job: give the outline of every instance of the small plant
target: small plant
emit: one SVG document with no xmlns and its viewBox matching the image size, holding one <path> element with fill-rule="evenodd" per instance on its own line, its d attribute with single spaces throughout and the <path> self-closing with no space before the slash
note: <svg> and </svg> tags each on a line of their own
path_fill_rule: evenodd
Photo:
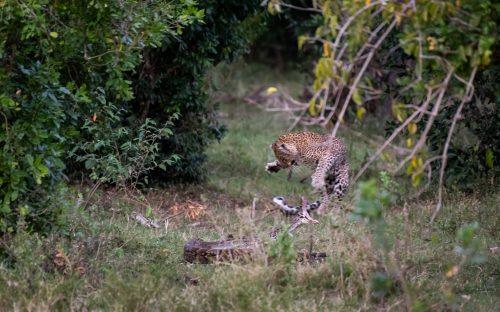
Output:
<svg viewBox="0 0 500 312">
<path fill-rule="evenodd" d="M 276 240 L 274 240 L 270 246 L 269 251 L 269 256 L 277 262 L 286 266 L 293 266 L 296 261 L 296 252 L 293 243 L 293 238 L 291 234 L 289 234 L 288 230 L 282 230 L 277 236 Z"/>
<path fill-rule="evenodd" d="M 277 267 L 276 274 L 276 280 L 278 284 L 284 286 L 291 282 L 294 278 L 294 268 L 296 261 L 296 253 L 293 242 L 293 237 L 288 231 L 288 229 L 283 229 L 278 235 L 275 241 L 273 241 L 270 245 L 268 254 L 270 259 L 272 259 L 272 264 Z"/>
<path fill-rule="evenodd" d="M 395 283 L 393 279 L 384 272 L 380 272 L 376 271 L 372 276 L 370 282 L 371 295 L 376 299 L 381 299 L 387 296 L 395 291 Z"/>
<path fill-rule="evenodd" d="M 383 221 L 383 207 L 391 203 L 391 194 L 386 190 L 379 190 L 375 178 L 365 182 L 360 182 L 357 190 L 355 208 L 351 216 L 355 220 L 364 219 L 367 223 L 371 224 Z"/>
<path fill-rule="evenodd" d="M 114 183 L 121 187 L 130 186 L 134 188 L 148 183 L 147 173 L 156 168 L 165 170 L 167 166 L 173 165 L 180 157 L 174 154 L 166 159 L 159 159 L 159 146 L 161 141 L 173 135 L 171 128 L 174 120 L 178 119 L 178 114 L 173 114 L 171 119 L 158 128 L 154 120 L 147 118 L 137 128 L 121 126 L 121 121 L 124 116 L 125 112 L 113 106 L 110 106 L 103 110 L 106 115 L 102 117 L 107 122 L 100 123 L 98 119 L 86 121 L 84 128 L 93 139 L 81 143 L 73 149 L 71 156 L 79 162 L 84 163 L 85 168 L 90 171 L 90 178 L 97 183 Z"/>
<path fill-rule="evenodd" d="M 390 179 L 382 172 L 381 179 L 384 189 L 379 188 L 375 179 L 359 183 L 356 196 L 355 208 L 350 217 L 355 220 L 364 220 L 369 227 L 373 235 L 374 245 L 380 254 L 380 259 L 388 272 L 377 271 L 372 274 L 371 281 L 371 293 L 373 298 L 381 300 L 395 291 L 396 280 L 401 285 L 405 298 L 405 304 L 408 310 L 412 306 L 410 294 L 398 260 L 398 256 L 397 237 L 391 237 L 388 230 L 389 226 L 384 217 L 384 207 L 388 206 L 393 200 L 392 196 L 387 189 L 390 185 Z"/>
<path fill-rule="evenodd" d="M 453 277 L 459 273 L 464 265 L 469 264 L 474 264 L 481 263 L 485 261 L 485 257 L 480 253 L 481 245 L 481 241 L 477 233 L 479 226 L 477 222 L 471 224 L 467 224 L 461 227 L 457 232 L 456 238 L 457 244 L 455 248 L 455 252 L 459 255 L 461 259 L 458 263 L 454 265 L 447 271 L 446 276 L 449 278 Z"/>
</svg>

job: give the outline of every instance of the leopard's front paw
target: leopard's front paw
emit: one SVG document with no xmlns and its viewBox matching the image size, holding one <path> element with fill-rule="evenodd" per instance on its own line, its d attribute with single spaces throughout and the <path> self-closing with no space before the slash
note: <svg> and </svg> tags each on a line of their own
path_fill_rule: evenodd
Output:
<svg viewBox="0 0 500 312">
<path fill-rule="evenodd" d="M 270 173 L 274 173 L 278 172 L 281 168 L 281 167 L 278 162 L 279 161 L 272 161 L 274 162 L 267 163 L 265 167 L 265 170 Z"/>
</svg>

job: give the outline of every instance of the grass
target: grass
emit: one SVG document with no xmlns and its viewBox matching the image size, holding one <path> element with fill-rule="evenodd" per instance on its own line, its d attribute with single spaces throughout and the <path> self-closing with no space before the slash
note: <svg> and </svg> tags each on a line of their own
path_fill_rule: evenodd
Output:
<svg viewBox="0 0 500 312">
<path fill-rule="evenodd" d="M 500 306 L 500 254 L 491 252 L 488 248 L 500 245 L 500 221 L 498 217 L 499 192 L 475 194 L 448 194 L 442 211 L 433 227 L 427 224 L 435 205 L 432 195 L 411 201 L 403 187 L 398 201 L 384 212 L 389 240 L 399 246 L 384 254 L 378 247 L 369 224 L 351 221 L 349 215 L 356 201 L 354 185 L 341 205 L 342 211 L 318 217 L 320 224 L 301 227 L 293 238 L 284 237 L 277 242 L 271 242 L 267 236 L 272 227 L 290 221 L 272 208 L 271 197 L 281 194 L 296 202 L 303 193 L 312 198 L 309 182 L 299 183 L 300 179 L 309 175 L 308 170 L 296 170 L 291 182 L 287 181 L 285 171 L 272 175 L 263 171 L 265 163 L 273 159 L 269 144 L 280 134 L 285 132 L 289 123 L 284 115 L 266 113 L 257 107 L 237 102 L 221 105 L 222 118 L 229 130 L 226 137 L 207 151 L 209 179 L 206 183 L 194 186 L 178 186 L 149 192 L 142 198 L 117 190 L 102 190 L 91 205 L 85 208 L 72 206 L 68 213 L 68 225 L 63 230 L 45 237 L 27 234 L 22 231 L 3 245 L 5 255 L 0 265 L 0 305 L 4 310 L 36 311 L 59 310 L 112 311 L 162 310 L 175 311 L 371 311 L 375 310 L 401 311 L 406 308 L 408 295 L 413 311 L 437 310 L 493 311 Z M 236 236 L 259 236 L 269 244 L 258 251 L 253 261 L 207 265 L 185 264 L 182 258 L 183 244 L 194 236 L 213 241 L 224 238 L 229 234 Z M 224 76 L 233 82 L 225 86 L 225 90 L 237 90 L 240 95 L 260 84 L 269 85 L 278 83 L 291 89 L 299 86 L 296 74 L 282 76 L 261 67 L 242 67 L 220 69 L 234 72 Z M 483 262 L 461 265 L 456 275 L 451 269 L 462 260 L 456 251 L 457 233 L 463 225 L 478 221 L 478 253 L 484 256 Z M 156 218 L 161 219 L 190 209 L 185 203 L 189 200 L 204 208 L 199 216 L 190 218 L 183 213 L 162 223 L 159 229 L 145 228 L 132 219 L 133 212 L 146 213 L 149 206 Z M 350 160 L 355 171 L 371 148 L 347 132 L 341 132 L 350 147 Z M 325 263 L 312 265 L 297 265 L 293 259 L 295 251 L 307 251 L 312 244 L 314 250 L 327 252 L 329 258 Z M 74 201 L 80 193 L 85 193 L 83 186 L 74 186 L 68 200 Z M 266 256 L 272 251 L 279 256 L 273 262 Z M 406 206 L 408 217 L 402 212 Z"/>
</svg>

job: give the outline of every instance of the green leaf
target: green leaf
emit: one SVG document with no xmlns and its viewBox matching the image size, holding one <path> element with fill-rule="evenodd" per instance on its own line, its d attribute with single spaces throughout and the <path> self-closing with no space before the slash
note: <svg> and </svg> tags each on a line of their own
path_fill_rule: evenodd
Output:
<svg viewBox="0 0 500 312">
<path fill-rule="evenodd" d="M 333 36 L 333 37 L 337 35 L 337 30 L 338 20 L 337 16 L 331 16 L 330 19 L 329 23 L 330 31 L 330 35 Z"/>
<path fill-rule="evenodd" d="M 50 32 L 50 36 L 53 38 L 57 38 L 58 37 L 58 33 L 56 32 Z"/>
<path fill-rule="evenodd" d="M 486 166 L 491 169 L 493 168 L 494 164 L 494 156 L 493 151 L 489 148 L 486 149 L 485 160 Z"/>
<path fill-rule="evenodd" d="M 304 35 L 302 35 L 298 37 L 298 49 L 301 50 L 303 46 L 306 42 L 308 38 L 308 36 Z"/>
<path fill-rule="evenodd" d="M 356 88 L 353 93 L 353 94 L 352 98 L 354 102 L 358 105 L 362 105 L 363 101 L 359 88 Z"/>
<path fill-rule="evenodd" d="M 316 101 L 314 98 L 309 101 L 309 106 L 308 111 L 309 109 L 309 114 L 312 116 L 316 116 L 317 112 L 316 111 Z"/>
</svg>

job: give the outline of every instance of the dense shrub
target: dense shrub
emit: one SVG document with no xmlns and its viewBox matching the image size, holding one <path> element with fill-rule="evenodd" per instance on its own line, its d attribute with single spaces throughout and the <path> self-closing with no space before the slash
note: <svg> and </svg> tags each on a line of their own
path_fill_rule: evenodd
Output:
<svg viewBox="0 0 500 312">
<path fill-rule="evenodd" d="M 471 104 L 465 107 L 462 113 L 462 117 L 454 138 L 451 143 L 445 181 L 447 185 L 466 191 L 477 191 L 477 184 L 495 185 L 495 181 L 500 175 L 500 167 L 498 163 L 500 158 L 500 94 L 497 87 L 500 76 L 500 54 L 492 58 L 496 65 L 479 73 L 476 86 L 476 95 Z M 447 107 L 437 118 L 438 126 L 432 129 L 429 138 L 430 146 L 434 153 L 442 153 L 442 144 L 446 139 L 447 132 L 453 113 L 452 107 Z M 438 169 L 432 172 L 437 173 Z"/>
<path fill-rule="evenodd" d="M 1 117 L 0 148 L 0 233 L 14 231 L 19 218 L 27 220 L 29 230 L 46 230 L 58 218 L 61 208 L 56 194 L 66 177 L 81 175 L 103 182 L 117 183 L 142 180 L 156 168 L 167 175 L 155 175 L 164 180 L 194 180 L 202 176 L 199 168 L 204 158 L 203 149 L 214 138 L 220 137 L 222 130 L 213 117 L 213 110 L 207 107 L 202 79 L 205 68 L 217 62 L 231 60 L 245 50 L 247 43 L 241 21 L 258 10 L 258 0 L 241 4 L 237 1 L 204 1 L 200 7 L 193 1 L 62 1 L 35 0 L 28 3 L 8 0 L 0 3 L 0 113 Z M 169 168 L 179 157 L 181 161 L 175 167 Z"/>
</svg>

